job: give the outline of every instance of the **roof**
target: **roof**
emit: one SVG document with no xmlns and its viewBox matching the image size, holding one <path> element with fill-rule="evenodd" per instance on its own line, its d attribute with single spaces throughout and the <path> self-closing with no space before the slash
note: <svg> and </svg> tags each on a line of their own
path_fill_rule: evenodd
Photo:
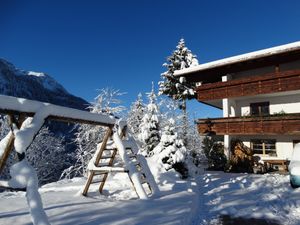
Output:
<svg viewBox="0 0 300 225">
<path fill-rule="evenodd" d="M 174 76 L 184 76 L 188 78 L 193 75 L 200 74 L 210 73 L 210 71 L 216 72 L 220 70 L 219 72 L 223 72 L 223 76 L 227 73 L 240 71 L 244 69 L 244 70 L 249 69 L 249 62 L 253 68 L 262 66 L 266 65 L 261 63 L 263 61 L 267 64 L 273 63 L 278 61 L 282 62 L 289 59 L 286 58 L 287 55 L 291 56 L 296 54 L 297 52 L 297 56 L 300 60 L 300 41 L 295 42 L 270 48 L 265 49 L 252 52 L 235 56 L 222 59 L 202 64 L 192 67 L 186 69 L 180 70 L 175 71 Z M 245 67 L 246 63 L 248 65 Z"/>
</svg>

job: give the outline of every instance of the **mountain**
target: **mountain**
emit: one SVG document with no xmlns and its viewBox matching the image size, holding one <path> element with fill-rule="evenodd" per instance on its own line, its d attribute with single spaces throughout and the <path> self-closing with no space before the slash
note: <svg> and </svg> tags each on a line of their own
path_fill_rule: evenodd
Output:
<svg viewBox="0 0 300 225">
<path fill-rule="evenodd" d="M 80 109 L 85 109 L 89 103 L 82 99 L 71 94 L 65 90 L 65 88 L 54 79 L 50 76 L 44 73 L 28 71 L 21 70 L 17 68 L 12 64 L 3 59 L 0 59 L 0 94 L 5 95 L 24 98 L 46 102 L 59 105 L 64 106 Z"/>
<path fill-rule="evenodd" d="M 39 179 L 42 184 L 58 180 L 63 170 L 73 165 L 75 158 L 74 158 L 76 147 L 74 141 L 77 130 L 77 126 L 60 122 L 51 121 L 47 121 L 26 152 L 26 156 L 29 162 L 33 165 L 37 172 Z M 0 59 L 0 94 L 40 101 L 54 104 L 83 110 L 86 109 L 89 103 L 82 99 L 71 94 L 60 84 L 50 76 L 44 73 L 20 70 L 11 63 L 3 59 Z M 0 140 L 8 133 L 9 127 L 6 120 L 0 114 Z M 2 178 L 9 178 L 9 166 L 15 162 L 14 157 L 11 156 L 4 171 L 0 176 Z"/>
</svg>

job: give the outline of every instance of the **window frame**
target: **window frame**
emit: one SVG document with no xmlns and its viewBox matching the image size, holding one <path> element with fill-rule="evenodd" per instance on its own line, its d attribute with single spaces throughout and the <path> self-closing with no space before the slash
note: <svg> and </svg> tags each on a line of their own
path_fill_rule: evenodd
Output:
<svg viewBox="0 0 300 225">
<path fill-rule="evenodd" d="M 266 156 L 270 156 L 276 157 L 277 155 L 276 143 L 276 139 L 252 139 L 250 140 L 251 148 L 254 154 L 259 155 Z M 261 148 L 258 147 L 261 146 Z"/>
</svg>

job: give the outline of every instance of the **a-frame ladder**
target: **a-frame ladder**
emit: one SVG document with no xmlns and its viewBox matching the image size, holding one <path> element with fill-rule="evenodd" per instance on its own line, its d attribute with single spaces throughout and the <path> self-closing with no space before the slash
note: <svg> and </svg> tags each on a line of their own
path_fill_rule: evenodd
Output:
<svg viewBox="0 0 300 225">
<path fill-rule="evenodd" d="M 110 172 L 124 172 L 128 173 L 131 182 L 138 196 L 142 199 L 146 199 L 148 196 L 158 192 L 158 188 L 150 171 L 146 162 L 142 156 L 137 154 L 138 153 L 138 149 L 134 139 L 129 137 L 128 140 L 122 140 L 121 137 L 126 137 L 124 128 L 119 136 L 117 129 L 116 128 L 114 132 L 112 127 L 109 127 L 101 144 L 99 149 L 96 152 L 93 158 L 90 162 L 88 168 L 88 178 L 82 193 L 85 197 L 87 195 L 90 185 L 94 183 L 99 183 L 99 192 L 102 193 L 104 185 Z M 121 159 L 124 161 L 125 167 L 113 167 L 113 163 L 118 152 Z"/>
</svg>

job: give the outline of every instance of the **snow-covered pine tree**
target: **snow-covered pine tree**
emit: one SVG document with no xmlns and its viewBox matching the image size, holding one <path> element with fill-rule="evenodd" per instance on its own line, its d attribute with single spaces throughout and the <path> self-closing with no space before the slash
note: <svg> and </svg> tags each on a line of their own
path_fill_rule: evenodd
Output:
<svg viewBox="0 0 300 225">
<path fill-rule="evenodd" d="M 182 175 L 182 178 L 186 178 L 188 175 L 188 171 L 186 166 L 184 162 L 185 161 L 186 149 L 181 139 L 178 139 L 177 133 L 175 131 L 175 122 L 172 118 L 168 120 L 168 125 L 165 126 L 163 130 L 160 142 L 155 148 L 154 151 L 153 149 L 155 155 L 159 155 L 159 158 L 163 164 L 165 169 L 169 170 L 173 168 Z"/>
<path fill-rule="evenodd" d="M 158 107 L 156 103 L 156 95 L 154 91 L 154 86 L 152 81 L 152 88 L 151 92 L 147 94 L 148 96 L 149 102 L 146 108 L 146 112 L 144 116 L 143 117 L 142 122 L 140 125 L 140 133 L 139 138 L 142 142 L 142 153 L 147 156 L 152 156 L 153 154 L 153 150 L 158 144 L 160 140 L 159 114 Z"/>
<path fill-rule="evenodd" d="M 84 124 L 78 126 L 75 140 L 74 140 L 77 147 L 73 157 L 74 157 L 75 164 L 67 169 L 62 173 L 61 178 L 71 178 L 75 176 L 85 176 L 87 171 L 86 170 L 88 164 L 95 152 L 98 144 L 102 141 L 106 131 L 105 127 Z M 121 115 L 126 108 L 120 104 L 123 102 L 118 98 L 125 94 L 117 90 L 110 88 L 101 89 L 99 94 L 91 104 L 88 108 L 91 112 L 96 113 L 100 113 L 108 115 L 112 115 L 117 117 Z"/>
<path fill-rule="evenodd" d="M 142 122 L 143 117 L 145 113 L 145 106 L 142 99 L 142 95 L 143 94 L 139 93 L 138 98 L 132 105 L 129 114 L 128 112 L 127 124 L 130 130 L 133 134 L 135 138 L 138 138 L 138 136 L 140 132 L 140 125 Z"/>
<path fill-rule="evenodd" d="M 183 110 L 182 124 L 183 130 L 184 142 L 186 145 L 186 137 L 188 126 L 188 118 L 186 110 L 186 99 L 191 99 L 195 97 L 194 89 L 196 84 L 188 82 L 187 84 L 185 77 L 174 77 L 174 71 L 198 65 L 198 61 L 195 54 L 194 56 L 191 51 L 186 47 L 184 39 L 181 39 L 176 47 L 176 50 L 173 51 L 172 55 L 167 58 L 167 63 L 162 64 L 167 68 L 167 71 L 161 74 L 163 80 L 159 82 L 159 94 L 164 94 L 171 98 L 175 100 L 179 100 L 179 108 Z"/>
</svg>

